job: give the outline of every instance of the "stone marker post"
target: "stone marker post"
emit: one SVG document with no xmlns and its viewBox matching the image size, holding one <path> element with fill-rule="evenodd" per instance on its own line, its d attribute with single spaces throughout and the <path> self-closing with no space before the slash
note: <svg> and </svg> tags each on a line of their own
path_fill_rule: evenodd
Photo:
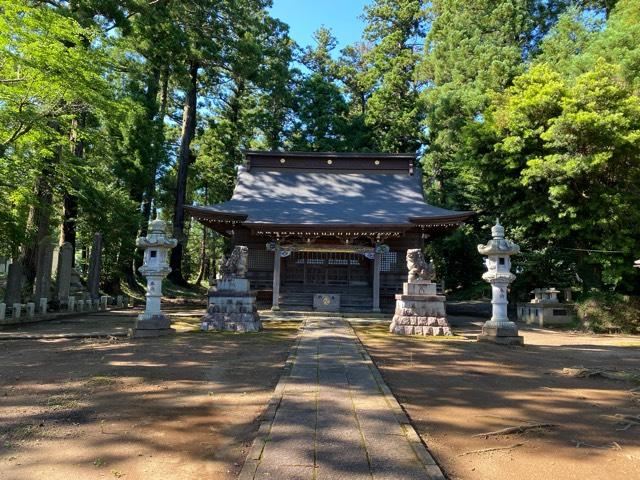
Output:
<svg viewBox="0 0 640 480">
<path fill-rule="evenodd" d="M 6 310 L 6 304 L 4 303 L 0 303 L 0 321 L 4 321 L 5 320 Z"/>
<path fill-rule="evenodd" d="M 138 316 L 134 328 L 130 330 L 129 335 L 134 338 L 166 335 L 174 331 L 171 327 L 171 319 L 161 312 L 162 280 L 171 272 L 168 262 L 168 252 L 177 245 L 177 240 L 166 236 L 166 222 L 156 219 L 149 223 L 147 237 L 139 237 L 136 242 L 136 246 L 145 249 L 143 265 L 139 269 L 140 273 L 147 278 L 146 310 Z"/>
<path fill-rule="evenodd" d="M 9 264 L 4 303 L 8 305 L 12 305 L 21 302 L 22 287 L 23 281 L 23 273 L 21 264 L 17 262 Z"/>
<path fill-rule="evenodd" d="M 102 237 L 101 233 L 95 233 L 93 239 L 89 267 L 87 284 L 91 300 L 99 299 L 99 288 L 101 265 L 102 241 Z"/>
<path fill-rule="evenodd" d="M 519 246 L 504 238 L 504 228 L 497 220 L 495 225 L 492 229 L 492 239 L 485 245 L 478 245 L 478 253 L 487 256 L 485 263 L 487 270 L 483 275 L 483 279 L 492 285 L 492 318 L 483 325 L 482 334 L 478 336 L 478 341 L 486 341 L 500 344 L 513 345 L 523 345 L 523 337 L 518 335 L 518 329 L 515 323 L 509 320 L 507 310 L 508 305 L 507 294 L 507 287 L 515 279 L 515 275 L 510 272 L 511 263 L 510 256 L 520 252 Z"/>
<path fill-rule="evenodd" d="M 69 301 L 72 267 L 73 257 L 73 247 L 70 242 L 65 242 L 59 247 L 58 258 L 58 264 L 56 282 L 57 295 L 56 295 L 60 305 L 67 305 Z"/>
<path fill-rule="evenodd" d="M 36 277 L 34 283 L 34 291 L 33 291 L 35 300 L 39 302 L 41 298 L 49 298 L 51 286 L 51 276 L 54 246 L 49 237 L 45 237 L 40 243 L 38 247 L 36 271 Z"/>
</svg>

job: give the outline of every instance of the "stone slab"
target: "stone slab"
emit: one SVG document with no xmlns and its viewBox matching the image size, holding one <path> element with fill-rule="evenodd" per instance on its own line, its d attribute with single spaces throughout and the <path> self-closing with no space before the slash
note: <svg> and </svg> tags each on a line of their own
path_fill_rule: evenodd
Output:
<svg viewBox="0 0 640 480">
<path fill-rule="evenodd" d="M 424 295 L 437 296 L 437 286 L 435 283 L 419 282 L 415 282 L 409 283 L 405 282 L 403 285 L 403 295 Z"/>
<path fill-rule="evenodd" d="M 336 312 L 340 310 L 341 300 L 340 294 L 330 293 L 316 293 L 313 298 L 313 309 L 319 311 Z"/>
<path fill-rule="evenodd" d="M 175 329 L 171 328 L 166 329 L 158 329 L 154 330 L 148 329 L 129 329 L 129 338 L 148 338 L 159 337 L 169 335 L 175 333 Z"/>
<path fill-rule="evenodd" d="M 488 342 L 503 345 L 524 346 L 524 340 L 522 336 L 501 336 L 481 334 L 477 336 L 477 341 L 482 342 Z"/>
<path fill-rule="evenodd" d="M 414 295 L 406 294 L 396 294 L 395 297 L 396 300 L 409 301 L 420 301 L 439 302 L 443 302 L 446 300 L 446 296 L 440 295 L 422 295 L 412 294 Z"/>
<path fill-rule="evenodd" d="M 150 318 L 145 318 L 137 317 L 135 324 L 135 329 L 140 330 L 156 330 L 169 329 L 171 325 L 171 319 L 164 315 L 155 315 Z"/>
</svg>

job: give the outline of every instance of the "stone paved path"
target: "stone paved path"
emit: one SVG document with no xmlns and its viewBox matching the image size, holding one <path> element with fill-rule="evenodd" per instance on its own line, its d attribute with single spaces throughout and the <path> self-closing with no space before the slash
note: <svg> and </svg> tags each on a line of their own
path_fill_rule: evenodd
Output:
<svg viewBox="0 0 640 480">
<path fill-rule="evenodd" d="M 406 416 L 382 379 L 367 353 L 363 350 L 350 325 L 340 318 L 308 318 L 304 324 L 296 352 L 288 362 L 288 373 L 283 374 L 243 468 L 240 479 L 307 479 L 322 480 L 345 479 L 356 480 L 443 479 L 441 472 L 422 444 Z"/>
</svg>

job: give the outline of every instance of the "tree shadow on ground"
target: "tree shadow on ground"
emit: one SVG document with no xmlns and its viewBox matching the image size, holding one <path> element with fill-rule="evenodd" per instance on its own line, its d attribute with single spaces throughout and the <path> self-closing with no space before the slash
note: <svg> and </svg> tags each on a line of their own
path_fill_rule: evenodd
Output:
<svg viewBox="0 0 640 480">
<path fill-rule="evenodd" d="M 298 326 L 290 322 L 266 327 L 261 334 L 234 335 L 221 333 L 191 333 L 141 341 L 106 339 L 3 341 L 0 355 L 0 440 L 0 462 L 8 468 L 7 473 L 20 471 L 23 478 L 45 478 L 50 471 L 77 478 L 95 478 L 104 472 L 102 466 L 127 474 L 129 478 L 197 478 L 196 472 L 211 474 L 216 478 L 233 478 L 255 433 L 260 417 L 278 379 Z"/>
<path fill-rule="evenodd" d="M 610 336 L 594 336 L 536 329 L 520 329 L 525 337 L 525 347 L 508 347 L 474 341 L 482 323 L 477 318 L 453 322 L 463 337 L 445 340 L 389 335 L 384 326 L 357 326 L 357 331 L 387 382 L 444 468 L 455 478 L 481 478 L 488 475 L 494 478 L 539 478 L 540 471 L 530 466 L 544 464 L 547 474 L 554 478 L 588 477 L 603 469 L 601 462 L 607 462 L 606 478 L 620 478 L 637 468 L 640 457 L 639 425 L 623 430 L 620 416 L 640 415 L 640 403 L 631 390 L 639 384 L 596 377 L 580 378 L 563 374 L 563 368 L 582 367 L 640 373 L 640 339 Z M 508 468 L 499 474 L 483 463 L 483 455 L 459 455 L 478 449 L 509 446 L 521 442 L 523 447 L 505 453 L 504 458 L 496 459 L 500 453 L 483 454 L 494 462 Z M 556 425 L 518 435 L 481 437 L 474 435 L 529 423 L 551 424 Z"/>
</svg>

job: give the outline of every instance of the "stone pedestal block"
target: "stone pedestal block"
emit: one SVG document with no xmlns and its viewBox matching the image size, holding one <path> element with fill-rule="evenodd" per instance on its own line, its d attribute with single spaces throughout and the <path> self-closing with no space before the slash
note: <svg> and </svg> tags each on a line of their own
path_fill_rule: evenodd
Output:
<svg viewBox="0 0 640 480">
<path fill-rule="evenodd" d="M 524 343 L 523 337 L 518 335 L 518 329 L 514 322 L 508 321 L 501 321 L 489 320 L 483 325 L 482 334 L 478 336 L 477 340 L 481 342 L 488 342 L 497 343 L 503 345 L 523 345 Z"/>
<path fill-rule="evenodd" d="M 137 318 L 134 328 L 129 330 L 129 336 L 132 338 L 144 338 L 168 335 L 175 332 L 175 329 L 171 328 L 171 322 L 170 318 L 163 314 L 158 314 L 147 318 L 142 315 Z"/>
<path fill-rule="evenodd" d="M 28 302 L 26 305 L 26 317 L 30 319 L 34 317 L 35 313 L 35 303 L 33 302 Z"/>
<path fill-rule="evenodd" d="M 242 278 L 231 278 L 221 280 L 215 289 L 211 289 L 208 294 L 208 305 L 207 312 L 201 319 L 201 330 L 248 332 L 254 332 L 262 330 L 262 324 L 257 310 L 255 293 L 250 291 L 249 280 Z"/>
<path fill-rule="evenodd" d="M 22 308 L 22 304 L 20 303 L 13 303 L 12 308 L 12 319 L 15 320 L 19 320 L 21 316 Z"/>
<path fill-rule="evenodd" d="M 0 321 L 4 321 L 5 320 L 6 310 L 6 304 L 4 303 L 0 303 Z"/>
<path fill-rule="evenodd" d="M 422 335 L 433 336 L 452 335 L 451 329 L 446 319 L 445 304 L 446 296 L 436 294 L 436 284 L 425 280 L 414 280 L 416 281 L 403 283 L 403 294 L 396 295 L 396 311 L 390 326 L 390 332 L 402 335 Z"/>
</svg>

